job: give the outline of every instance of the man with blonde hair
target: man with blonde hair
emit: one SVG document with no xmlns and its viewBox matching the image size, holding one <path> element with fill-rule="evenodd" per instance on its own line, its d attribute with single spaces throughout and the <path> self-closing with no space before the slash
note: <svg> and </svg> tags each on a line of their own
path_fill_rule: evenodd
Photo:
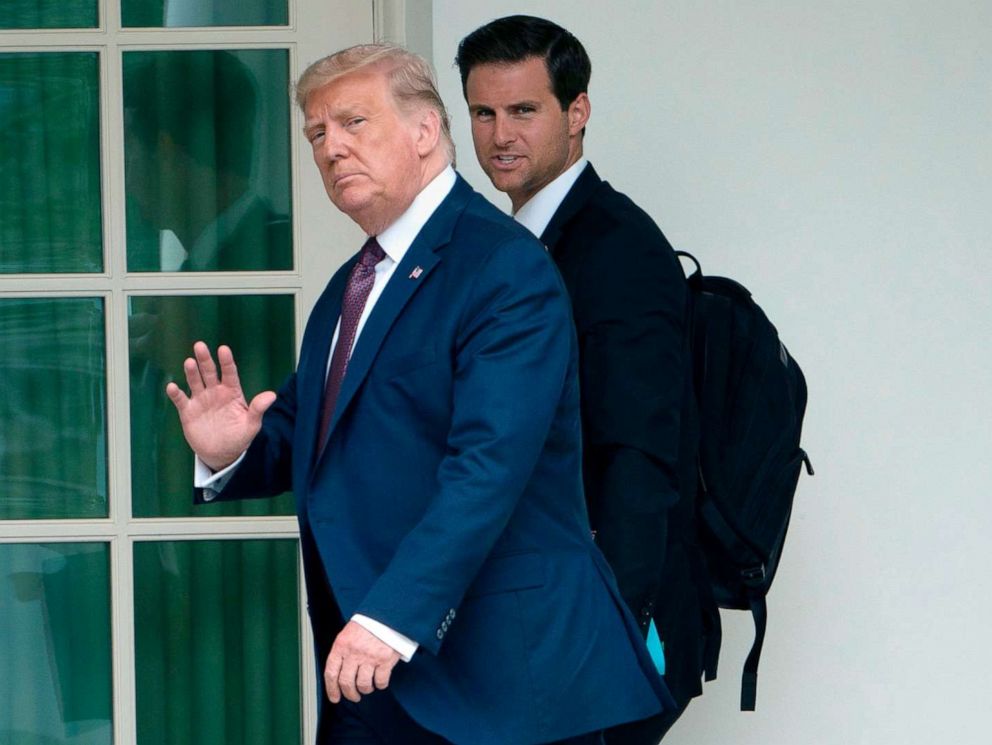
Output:
<svg viewBox="0 0 992 745">
<path fill-rule="evenodd" d="M 307 98 L 311 92 L 330 83 L 336 78 L 362 67 L 370 67 L 379 62 L 388 66 L 387 77 L 394 100 L 402 110 L 409 113 L 419 106 L 433 109 L 440 119 L 442 144 L 449 163 L 455 164 L 455 148 L 451 134 L 449 115 L 437 90 L 433 72 L 429 64 L 421 57 L 399 47 L 385 44 L 355 46 L 319 60 L 304 71 L 295 87 L 296 102 L 304 112 Z"/>
<path fill-rule="evenodd" d="M 582 496 L 575 339 L 564 289 L 551 261 L 535 238 L 475 193 L 452 169 L 446 114 L 425 62 L 394 46 L 370 45 L 349 49 L 314 64 L 302 77 L 297 92 L 315 162 L 331 200 L 370 236 L 362 250 L 334 275 L 309 318 L 297 370 L 280 389 L 245 400 L 229 348 L 216 350 L 220 368 L 200 341 L 184 366 L 190 394 L 169 386 L 188 441 L 207 472 L 197 499 L 239 499 L 295 490 L 311 620 L 321 680 L 318 744 L 503 745 L 599 743 L 602 728 L 655 713 L 671 702 L 601 555 L 592 543 Z"/>
</svg>

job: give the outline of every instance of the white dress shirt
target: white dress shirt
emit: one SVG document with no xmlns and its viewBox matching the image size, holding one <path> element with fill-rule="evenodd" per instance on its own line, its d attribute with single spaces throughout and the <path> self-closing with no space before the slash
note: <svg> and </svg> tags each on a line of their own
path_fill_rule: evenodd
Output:
<svg viewBox="0 0 992 745">
<path fill-rule="evenodd" d="M 448 166 L 421 191 L 407 210 L 392 224 L 376 237 L 386 256 L 376 265 L 373 285 L 357 325 L 354 347 L 371 312 L 396 268 L 423 227 L 455 185 L 456 175 L 452 167 Z M 398 652 L 405 661 L 409 661 L 418 647 L 418 643 L 375 620 L 356 613 L 351 619 Z M 194 486 L 203 489 L 203 499 L 210 502 L 226 485 L 244 457 L 244 452 L 233 464 L 215 473 L 197 457 L 194 469 Z M 339 317 L 333 336 L 327 366 L 329 372 L 331 357 L 338 340 L 340 325 Z"/>
<path fill-rule="evenodd" d="M 580 157 L 574 164 L 538 192 L 519 209 L 513 215 L 515 220 L 529 229 L 536 237 L 540 238 L 550 221 L 589 161 L 584 157 Z"/>
</svg>

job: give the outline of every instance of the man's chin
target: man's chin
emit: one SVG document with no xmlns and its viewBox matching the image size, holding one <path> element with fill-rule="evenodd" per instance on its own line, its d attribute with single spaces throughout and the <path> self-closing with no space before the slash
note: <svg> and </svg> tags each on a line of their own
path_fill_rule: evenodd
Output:
<svg viewBox="0 0 992 745">
<path fill-rule="evenodd" d="M 486 172 L 492 184 L 498 191 L 509 194 L 516 190 L 519 186 L 521 179 L 514 174 L 511 174 L 504 171 L 498 171 L 490 169 Z"/>
<path fill-rule="evenodd" d="M 335 193 L 332 197 L 332 201 L 337 208 L 343 213 L 353 219 L 369 207 L 371 200 L 367 194 L 354 193 L 354 190 L 347 189 L 339 193 Z"/>
</svg>

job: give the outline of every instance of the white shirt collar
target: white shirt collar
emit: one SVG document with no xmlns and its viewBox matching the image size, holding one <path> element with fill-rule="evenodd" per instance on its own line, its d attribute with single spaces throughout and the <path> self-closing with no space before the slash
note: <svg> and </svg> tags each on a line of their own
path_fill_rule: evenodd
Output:
<svg viewBox="0 0 992 745">
<path fill-rule="evenodd" d="M 449 165 L 430 182 L 416 197 L 410 206 L 396 221 L 377 236 L 378 243 L 389 258 L 396 264 L 400 263 L 414 240 L 426 223 L 450 192 L 456 182 L 455 170 Z"/>
<path fill-rule="evenodd" d="M 538 192 L 519 209 L 514 215 L 514 219 L 529 229 L 533 234 L 539 238 L 547 227 L 555 213 L 589 161 L 583 155 L 574 164 Z"/>
</svg>

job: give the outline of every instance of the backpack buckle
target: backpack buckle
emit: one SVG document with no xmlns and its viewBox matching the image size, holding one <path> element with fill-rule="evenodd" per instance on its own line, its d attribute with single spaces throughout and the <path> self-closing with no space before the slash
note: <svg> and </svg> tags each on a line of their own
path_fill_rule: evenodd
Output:
<svg viewBox="0 0 992 745">
<path fill-rule="evenodd" d="M 742 569 L 740 573 L 741 578 L 745 585 L 749 587 L 758 587 L 762 585 L 765 579 L 766 573 L 764 564 Z"/>
</svg>

